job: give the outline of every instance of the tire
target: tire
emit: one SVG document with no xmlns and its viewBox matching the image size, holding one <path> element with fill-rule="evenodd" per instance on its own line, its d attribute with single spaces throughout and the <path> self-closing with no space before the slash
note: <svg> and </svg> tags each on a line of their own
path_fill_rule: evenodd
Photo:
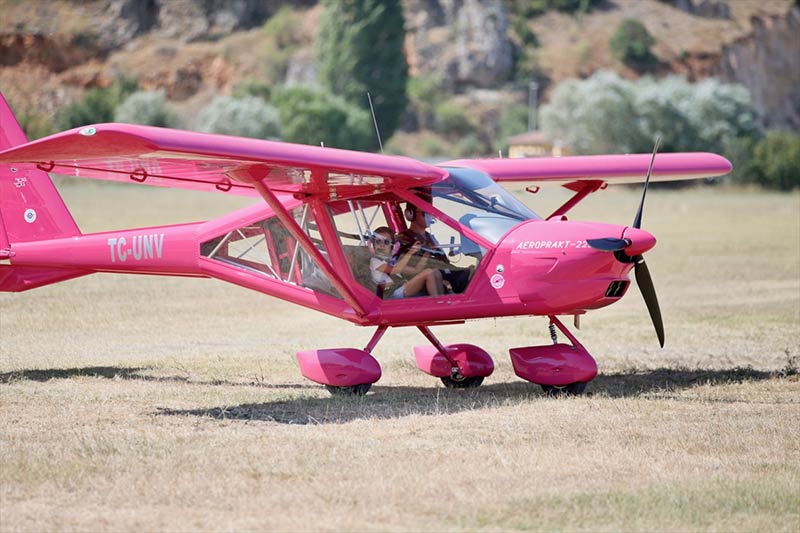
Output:
<svg viewBox="0 0 800 533">
<path fill-rule="evenodd" d="M 576 382 L 571 384 L 563 386 L 545 385 L 540 385 L 547 396 L 561 396 L 565 395 L 576 396 L 583 394 L 588 383 L 586 382 Z"/>
<path fill-rule="evenodd" d="M 369 383 L 350 386 L 338 386 L 324 385 L 332 396 L 364 396 L 370 389 L 372 384 Z"/>
<path fill-rule="evenodd" d="M 481 385 L 484 379 L 484 376 L 479 376 L 455 378 L 449 376 L 440 378 L 446 388 L 458 389 L 475 388 Z"/>
</svg>

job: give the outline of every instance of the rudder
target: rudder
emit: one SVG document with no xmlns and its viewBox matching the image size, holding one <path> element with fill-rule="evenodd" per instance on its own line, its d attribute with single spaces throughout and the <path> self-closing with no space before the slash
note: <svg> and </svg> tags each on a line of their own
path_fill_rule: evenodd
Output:
<svg viewBox="0 0 800 533">
<path fill-rule="evenodd" d="M 80 235 L 79 229 L 47 173 L 29 165 L 0 164 L 0 291 L 21 291 L 87 274 L 85 271 L 13 266 L 13 243 L 61 238 Z M 29 142 L 3 95 L 0 92 L 0 151 Z"/>
<path fill-rule="evenodd" d="M 15 242 L 21 242 L 68 237 L 81 233 L 47 173 L 35 168 L 25 168 L 16 165 L 0 164 L 0 250 Z M 22 144 L 27 143 L 27 138 L 2 94 L 0 94 L 0 151 Z"/>
</svg>

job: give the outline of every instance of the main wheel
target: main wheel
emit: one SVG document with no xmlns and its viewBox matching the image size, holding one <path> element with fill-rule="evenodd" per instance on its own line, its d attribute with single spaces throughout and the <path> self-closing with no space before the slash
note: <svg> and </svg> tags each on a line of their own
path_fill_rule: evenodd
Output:
<svg viewBox="0 0 800 533">
<path fill-rule="evenodd" d="M 325 385 L 326 389 L 330 392 L 331 395 L 338 396 L 364 396 L 370 389 L 372 384 L 369 383 L 350 386 L 337 386 Z"/>
<path fill-rule="evenodd" d="M 576 382 L 565 386 L 541 385 L 541 387 L 548 396 L 571 395 L 581 395 L 585 390 L 588 383 L 586 382 Z"/>
<path fill-rule="evenodd" d="M 462 389 L 469 388 L 475 388 L 481 385 L 484 379 L 484 376 L 462 377 L 453 377 L 448 376 L 440 378 L 446 388 Z"/>
</svg>

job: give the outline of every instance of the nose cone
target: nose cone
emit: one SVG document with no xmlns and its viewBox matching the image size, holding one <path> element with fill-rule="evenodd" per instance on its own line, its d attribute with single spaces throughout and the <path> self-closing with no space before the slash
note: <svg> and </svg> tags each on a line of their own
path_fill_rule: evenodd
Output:
<svg viewBox="0 0 800 533">
<path fill-rule="evenodd" d="M 624 230 L 624 238 L 630 240 L 631 244 L 625 248 L 625 254 L 629 256 L 639 255 L 653 248 L 656 243 L 656 239 L 653 235 L 646 231 L 639 229 L 629 227 Z"/>
</svg>

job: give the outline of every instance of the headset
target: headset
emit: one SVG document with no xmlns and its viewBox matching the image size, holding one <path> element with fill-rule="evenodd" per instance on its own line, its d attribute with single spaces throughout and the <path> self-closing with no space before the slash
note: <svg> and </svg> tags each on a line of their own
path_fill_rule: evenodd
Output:
<svg viewBox="0 0 800 533">
<path fill-rule="evenodd" d="M 410 222 L 413 222 L 415 218 L 417 210 L 416 206 L 410 203 L 407 203 L 404 213 L 406 220 Z"/>
</svg>

